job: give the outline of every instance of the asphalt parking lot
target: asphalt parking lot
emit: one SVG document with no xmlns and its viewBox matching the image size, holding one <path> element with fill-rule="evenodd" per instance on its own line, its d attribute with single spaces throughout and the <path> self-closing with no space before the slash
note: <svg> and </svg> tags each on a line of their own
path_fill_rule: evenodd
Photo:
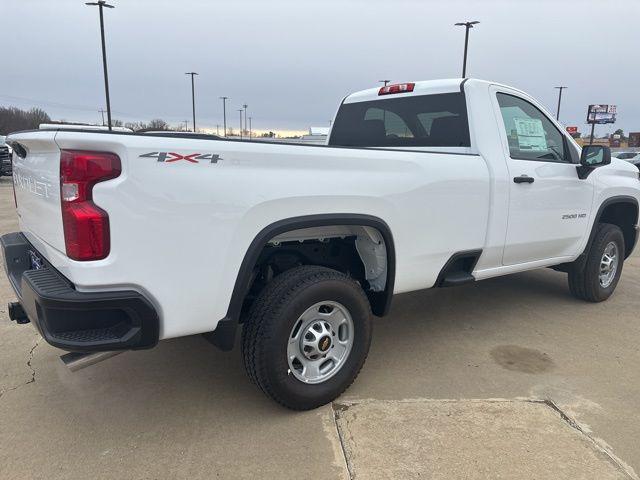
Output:
<svg viewBox="0 0 640 480">
<path fill-rule="evenodd" d="M 638 478 L 633 470 L 640 470 L 640 347 L 638 312 L 640 308 L 640 253 L 627 260 L 616 294 L 604 304 L 586 304 L 570 297 L 564 273 L 542 270 L 481 282 L 465 287 L 417 292 L 396 297 L 390 317 L 376 320 L 370 357 L 354 385 L 336 403 L 311 412 L 293 413 L 270 402 L 245 376 L 238 350 L 223 354 L 198 336 L 161 342 L 154 350 L 128 353 L 72 374 L 57 359 L 61 352 L 43 342 L 31 326 L 9 322 L 5 303 L 15 298 L 3 274 L 0 284 L 0 478 L 289 478 L 293 479 L 402 478 Z M 0 233 L 18 230 L 9 178 L 0 177 Z"/>
</svg>

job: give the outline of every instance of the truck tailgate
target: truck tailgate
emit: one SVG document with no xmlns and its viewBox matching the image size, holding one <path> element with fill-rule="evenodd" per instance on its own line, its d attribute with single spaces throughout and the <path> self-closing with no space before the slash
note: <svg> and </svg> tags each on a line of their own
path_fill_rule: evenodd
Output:
<svg viewBox="0 0 640 480">
<path fill-rule="evenodd" d="M 40 132 L 26 132 L 11 135 L 10 140 L 19 144 L 27 155 L 21 156 L 14 151 L 13 160 L 13 177 L 18 213 L 21 229 L 26 234 L 35 236 L 39 240 L 53 247 L 60 252 L 64 252 L 65 248 L 60 199 L 60 150 L 54 141 L 56 132 L 46 131 Z"/>
</svg>

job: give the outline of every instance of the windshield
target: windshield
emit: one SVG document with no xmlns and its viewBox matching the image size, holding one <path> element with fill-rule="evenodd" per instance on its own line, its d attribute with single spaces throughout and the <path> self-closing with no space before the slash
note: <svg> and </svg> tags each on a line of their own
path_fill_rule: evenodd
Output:
<svg viewBox="0 0 640 480">
<path fill-rule="evenodd" d="M 461 92 L 443 94 L 416 96 L 401 98 L 392 98 L 363 102 L 343 104 L 338 111 L 328 145 L 367 147 L 413 147 L 417 146 L 436 147 L 470 147 L 470 141 L 465 98 Z"/>
</svg>

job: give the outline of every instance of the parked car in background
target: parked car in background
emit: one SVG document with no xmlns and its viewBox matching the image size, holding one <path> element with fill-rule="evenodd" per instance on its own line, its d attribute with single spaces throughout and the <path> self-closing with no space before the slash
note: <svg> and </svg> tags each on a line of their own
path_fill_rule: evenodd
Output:
<svg viewBox="0 0 640 480">
<path fill-rule="evenodd" d="M 616 152 L 611 155 L 621 160 L 624 160 L 640 168 L 640 152 Z"/>
<path fill-rule="evenodd" d="M 8 176 L 12 175 L 12 169 L 11 160 L 12 150 L 10 146 L 5 143 L 6 136 L 0 136 L 0 176 Z"/>
</svg>

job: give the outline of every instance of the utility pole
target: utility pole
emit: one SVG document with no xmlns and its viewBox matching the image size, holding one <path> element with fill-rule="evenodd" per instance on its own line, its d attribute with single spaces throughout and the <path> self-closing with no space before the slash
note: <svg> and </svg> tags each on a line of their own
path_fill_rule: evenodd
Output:
<svg viewBox="0 0 640 480">
<path fill-rule="evenodd" d="M 241 140 L 243 136 L 242 129 L 242 117 L 243 109 L 238 109 L 239 113 L 240 125 L 240 138 Z"/>
<path fill-rule="evenodd" d="M 192 112 L 193 130 L 194 134 L 196 131 L 195 110 L 195 103 L 194 82 L 194 76 L 199 74 L 196 72 L 188 72 L 184 74 L 186 75 L 190 75 L 191 77 L 192 102 Z"/>
<path fill-rule="evenodd" d="M 245 132 L 247 128 L 247 109 L 248 105 L 247 104 L 243 104 L 244 112 L 244 122 Z"/>
<path fill-rule="evenodd" d="M 466 78 L 466 70 L 467 56 L 468 48 L 469 30 L 475 25 L 481 23 L 478 21 L 471 21 L 469 22 L 460 22 L 455 24 L 455 26 L 465 26 L 465 37 L 464 56 L 463 63 L 462 78 Z"/>
<path fill-rule="evenodd" d="M 220 136 L 219 135 L 219 124 L 216 124 L 216 135 Z"/>
<path fill-rule="evenodd" d="M 385 87 L 386 85 L 387 87 L 387 84 L 391 81 L 389 80 L 379 80 L 379 83 L 383 83 Z"/>
<path fill-rule="evenodd" d="M 185 132 L 188 131 L 188 120 L 184 120 L 185 128 Z"/>
<path fill-rule="evenodd" d="M 106 126 L 105 125 L 104 115 L 105 111 L 106 110 L 102 109 L 97 110 L 101 113 L 102 121 L 102 126 Z"/>
<path fill-rule="evenodd" d="M 567 88 L 569 87 L 563 86 L 557 86 L 553 88 L 560 90 L 559 91 L 559 92 L 557 108 L 556 120 L 559 120 L 559 116 L 561 103 L 562 95 L 562 90 Z"/>
<path fill-rule="evenodd" d="M 252 138 L 252 118 L 250 115 L 249 120 L 249 140 L 253 139 Z"/>
<path fill-rule="evenodd" d="M 108 129 L 112 131 L 112 125 L 110 101 L 107 66 L 104 25 L 103 12 L 103 8 L 116 8 L 112 5 L 108 5 L 104 0 L 99 0 L 96 2 L 86 2 L 86 5 L 93 6 L 98 6 L 99 10 L 99 15 L 101 35 L 102 54 L 103 62 L 103 68 L 105 88 L 106 103 L 108 124 Z"/>
<path fill-rule="evenodd" d="M 218 97 L 222 100 L 223 106 L 223 116 L 224 136 L 226 139 L 227 134 L 226 121 L 226 102 L 229 98 L 230 97 L 223 96 L 222 97 Z"/>
</svg>

